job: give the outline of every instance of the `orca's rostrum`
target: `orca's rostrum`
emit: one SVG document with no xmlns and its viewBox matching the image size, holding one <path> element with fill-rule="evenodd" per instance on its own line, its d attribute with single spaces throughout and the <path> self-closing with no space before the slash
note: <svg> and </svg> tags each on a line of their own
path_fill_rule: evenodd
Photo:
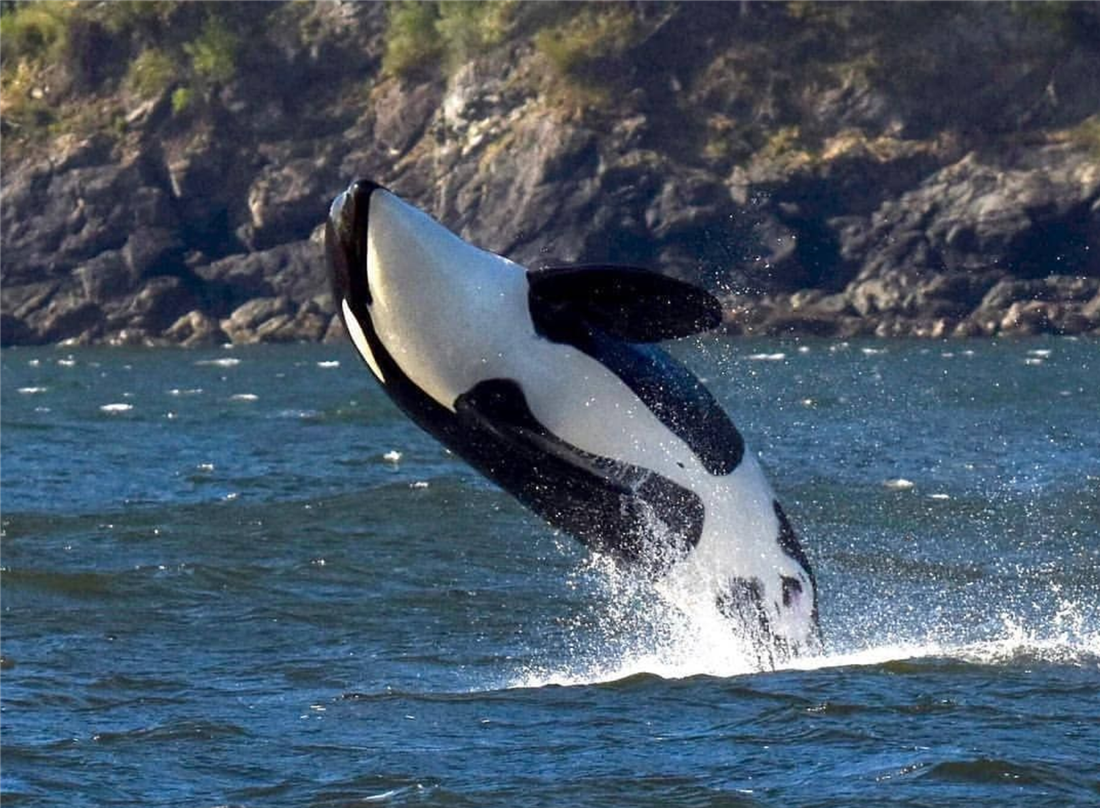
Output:
<svg viewBox="0 0 1100 808">
<path fill-rule="evenodd" d="M 762 659 L 773 664 L 819 647 L 815 580 L 805 554 L 761 470 L 728 416 L 697 377 L 654 344 L 708 330 L 719 324 L 722 310 L 716 298 L 695 286 L 646 270 L 619 266 L 569 266 L 530 270 L 465 242 L 423 212 L 372 181 L 359 180 L 333 202 L 325 232 L 336 305 L 356 349 L 391 399 L 416 423 L 551 524 L 595 549 L 640 566 L 654 576 L 676 576 L 701 588 L 741 634 L 754 640 Z"/>
</svg>

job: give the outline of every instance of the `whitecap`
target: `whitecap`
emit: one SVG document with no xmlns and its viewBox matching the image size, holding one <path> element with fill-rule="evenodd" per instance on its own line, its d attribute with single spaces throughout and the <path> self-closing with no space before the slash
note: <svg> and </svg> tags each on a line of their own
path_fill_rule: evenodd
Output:
<svg viewBox="0 0 1100 808">
<path fill-rule="evenodd" d="M 950 499 L 950 495 L 943 493 L 934 493 L 930 495 L 930 499 L 944 501 Z"/>
<path fill-rule="evenodd" d="M 367 803 L 386 802 L 408 790 L 406 789 L 391 789 L 380 793 L 368 795 L 362 798 L 362 801 Z"/>
<path fill-rule="evenodd" d="M 871 356 L 875 355 L 879 355 L 887 353 L 887 349 L 883 348 L 877 348 L 865 347 L 860 350 L 865 355 Z"/>
<path fill-rule="evenodd" d="M 1052 349 L 1032 349 L 1027 352 L 1030 356 L 1041 358 L 1049 358 L 1052 354 Z"/>
<path fill-rule="evenodd" d="M 915 483 L 914 482 L 904 478 L 895 478 L 884 482 L 883 485 L 890 490 L 909 490 L 915 487 Z"/>
<path fill-rule="evenodd" d="M 273 417 L 280 419 L 292 419 L 305 420 L 318 417 L 319 414 L 317 410 L 284 409 L 277 412 Z"/>
<path fill-rule="evenodd" d="M 66 358 L 57 360 L 56 364 L 63 367 L 72 367 L 76 365 L 76 360 L 70 356 Z"/>
<path fill-rule="evenodd" d="M 419 490 L 426 489 L 430 486 L 428 481 L 416 481 L 410 484 L 410 488 Z"/>
<path fill-rule="evenodd" d="M 258 396 L 256 394 L 248 393 L 241 393 L 230 396 L 230 401 L 247 402 L 253 402 L 258 400 Z"/>
<path fill-rule="evenodd" d="M 203 393 L 203 388 L 191 388 L 185 389 L 177 388 L 173 388 L 168 391 L 171 396 L 183 396 L 198 395 Z"/>
<path fill-rule="evenodd" d="M 207 360 L 200 360 L 194 363 L 199 366 L 215 366 L 228 368 L 229 367 L 234 367 L 240 364 L 241 360 L 235 357 L 223 357 L 223 358 Z"/>
<path fill-rule="evenodd" d="M 396 450 L 391 450 L 384 454 L 383 459 L 389 462 L 394 463 L 398 463 L 402 457 L 402 453 Z"/>
<path fill-rule="evenodd" d="M 786 354 L 781 352 L 777 352 L 775 353 L 762 353 L 750 354 L 747 358 L 753 361 L 781 361 L 786 358 Z"/>
<path fill-rule="evenodd" d="M 133 405 L 128 403 L 110 403 L 112 404 L 101 405 L 100 410 L 107 413 L 120 413 L 129 411 L 133 409 Z"/>
<path fill-rule="evenodd" d="M 339 360 L 327 360 L 325 361 L 318 361 L 317 366 L 321 368 L 336 368 L 340 366 Z"/>
<path fill-rule="evenodd" d="M 44 387 L 31 386 L 29 387 L 22 387 L 18 389 L 19 394 L 29 395 L 40 394 L 46 392 L 48 388 Z"/>
</svg>

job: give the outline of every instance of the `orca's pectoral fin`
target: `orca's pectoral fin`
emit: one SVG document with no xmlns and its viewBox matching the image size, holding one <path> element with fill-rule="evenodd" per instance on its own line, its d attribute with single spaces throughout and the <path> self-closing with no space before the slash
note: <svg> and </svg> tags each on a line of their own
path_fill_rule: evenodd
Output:
<svg viewBox="0 0 1100 808">
<path fill-rule="evenodd" d="M 722 306 L 714 296 L 699 287 L 646 269 L 625 266 L 580 265 L 551 267 L 528 271 L 531 313 L 537 330 L 552 337 L 594 327 L 629 342 L 652 342 L 689 336 L 715 328 L 722 322 Z"/>
</svg>

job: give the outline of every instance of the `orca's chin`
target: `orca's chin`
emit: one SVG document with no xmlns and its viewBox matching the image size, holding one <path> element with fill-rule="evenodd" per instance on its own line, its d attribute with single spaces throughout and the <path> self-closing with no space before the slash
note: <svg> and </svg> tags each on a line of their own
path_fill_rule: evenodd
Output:
<svg viewBox="0 0 1100 808">
<path fill-rule="evenodd" d="M 338 307 L 341 300 L 347 300 L 354 308 L 372 302 L 367 282 L 367 251 L 369 232 L 369 216 L 371 195 L 377 190 L 386 190 L 371 180 L 361 179 L 354 182 L 332 202 L 328 216 L 325 239 L 333 291 Z"/>
</svg>

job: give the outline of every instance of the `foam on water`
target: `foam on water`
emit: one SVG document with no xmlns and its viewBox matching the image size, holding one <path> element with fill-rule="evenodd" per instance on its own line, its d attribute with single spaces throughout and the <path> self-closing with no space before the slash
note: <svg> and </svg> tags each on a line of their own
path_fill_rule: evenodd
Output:
<svg viewBox="0 0 1100 808">
<path fill-rule="evenodd" d="M 733 676 L 756 672 L 757 666 L 752 649 L 737 636 L 712 604 L 703 604 L 690 593 L 655 584 L 601 556 L 591 556 L 574 572 L 569 586 L 593 591 L 594 609 L 577 618 L 568 627 L 569 643 L 565 658 L 560 665 L 535 666 L 521 672 L 509 687 L 567 686 L 609 682 L 640 674 L 652 674 L 671 679 L 700 675 Z"/>
<path fill-rule="evenodd" d="M 596 613 L 570 627 L 573 633 L 567 656 L 557 664 L 533 665 L 522 670 L 506 685 L 509 689 L 603 684 L 645 674 L 672 680 L 705 676 L 724 678 L 770 671 L 750 645 L 718 611 L 689 592 L 678 592 L 625 570 L 608 560 L 594 557 L 578 568 L 576 575 L 595 585 L 601 599 Z M 778 669 L 808 671 L 851 666 L 876 666 L 894 662 L 943 658 L 976 665 L 1054 664 L 1100 669 L 1100 625 L 1093 605 L 1062 599 L 1053 615 L 1036 613 L 1030 603 L 1018 603 L 994 616 L 946 615 L 934 624 L 912 625 L 919 618 L 899 604 L 895 630 L 848 644 L 830 643 L 830 633 L 840 627 L 824 625 L 826 649 L 821 655 L 803 656 L 783 663 Z M 983 623 L 983 630 L 968 635 L 960 626 Z"/>
</svg>

